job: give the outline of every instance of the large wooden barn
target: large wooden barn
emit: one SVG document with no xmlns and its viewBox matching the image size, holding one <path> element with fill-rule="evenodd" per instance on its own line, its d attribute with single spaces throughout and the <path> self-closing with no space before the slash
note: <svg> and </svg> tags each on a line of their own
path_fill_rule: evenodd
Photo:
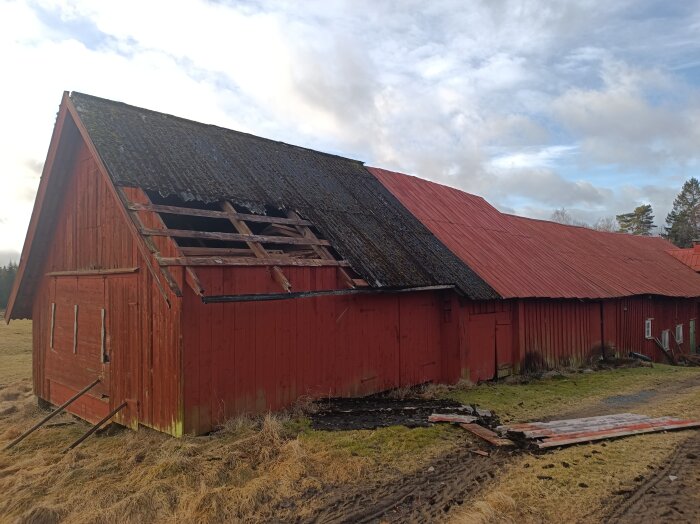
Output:
<svg viewBox="0 0 700 524">
<path fill-rule="evenodd" d="M 82 94 L 65 94 L 62 99 L 6 319 L 33 318 L 34 390 L 40 398 L 57 405 L 99 378 L 99 383 L 68 408 L 73 413 L 93 422 L 123 404 L 115 420 L 134 429 L 142 424 L 174 435 L 206 433 L 233 414 L 280 409 L 301 396 L 360 395 L 431 381 L 485 380 L 515 372 L 531 356 L 555 365 L 579 362 L 600 354 L 602 343 L 620 352 L 637 351 L 661 359 L 660 345 L 694 351 L 700 276 L 667 253 L 671 246 L 663 240 L 598 232 L 503 214 L 478 197 L 413 177 L 364 166 L 355 161 Z"/>
</svg>

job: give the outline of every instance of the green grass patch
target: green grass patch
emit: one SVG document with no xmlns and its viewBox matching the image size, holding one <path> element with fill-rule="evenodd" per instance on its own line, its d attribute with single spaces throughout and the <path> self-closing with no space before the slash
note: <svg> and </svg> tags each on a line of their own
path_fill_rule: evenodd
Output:
<svg viewBox="0 0 700 524">
<path fill-rule="evenodd" d="M 302 441 L 311 446 L 322 446 L 340 453 L 389 462 L 400 461 L 433 448 L 441 448 L 454 442 L 456 430 L 446 424 L 429 427 L 411 428 L 400 426 L 394 426 L 372 430 L 336 431 L 315 431 L 309 430 L 299 436 Z"/>
<path fill-rule="evenodd" d="M 587 373 L 578 373 L 545 379 L 535 380 L 525 384 L 489 383 L 463 390 L 450 391 L 447 396 L 465 404 L 474 404 L 493 411 L 500 417 L 503 422 L 522 421 L 550 416 L 585 403 L 590 403 L 612 395 L 623 394 L 648 389 L 653 389 L 664 382 L 681 380 L 700 374 L 700 368 L 685 368 L 659 364 L 652 367 L 628 368 Z"/>
</svg>

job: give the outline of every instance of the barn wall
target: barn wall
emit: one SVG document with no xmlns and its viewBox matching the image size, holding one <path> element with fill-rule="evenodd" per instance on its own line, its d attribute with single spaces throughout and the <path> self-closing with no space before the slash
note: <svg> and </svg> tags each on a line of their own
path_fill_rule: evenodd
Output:
<svg viewBox="0 0 700 524">
<path fill-rule="evenodd" d="M 126 399 L 129 407 L 117 416 L 118 422 L 135 427 L 138 422 L 175 434 L 180 416 L 179 373 L 179 339 L 178 302 L 172 297 L 173 306 L 169 310 L 137 250 L 134 237 L 128 228 L 116 198 L 101 175 L 87 147 L 81 142 L 63 187 L 64 194 L 51 196 L 62 202 L 53 220 L 54 230 L 46 249 L 41 281 L 33 305 L 33 365 L 35 394 L 55 404 L 61 403 L 100 375 L 104 380 L 68 410 L 90 421 L 95 421 Z M 120 268 L 138 268 L 135 273 L 104 276 L 46 276 L 46 273 Z M 103 364 L 101 360 L 101 309 L 105 309 L 106 347 L 111 362 Z M 50 349 L 51 303 L 56 303 L 54 323 L 54 350 Z M 74 307 L 78 304 L 78 341 L 73 351 Z"/>
<path fill-rule="evenodd" d="M 660 341 L 662 331 L 668 329 L 670 333 L 671 348 L 677 351 L 690 352 L 691 350 L 689 329 L 691 320 L 697 320 L 698 304 L 695 299 L 680 299 L 644 296 L 645 297 L 630 297 L 606 302 L 604 307 L 605 315 L 605 340 L 607 345 L 613 348 L 620 354 L 626 354 L 630 351 L 642 353 L 660 362 L 666 362 L 664 354 L 658 347 L 654 340 L 645 339 L 644 332 L 644 324 L 647 317 L 652 319 L 652 336 Z M 683 324 L 683 340 L 682 344 L 676 344 L 674 340 L 675 328 L 677 324 Z"/>
<path fill-rule="evenodd" d="M 247 302 L 204 305 L 190 290 L 185 289 L 182 321 L 183 327 L 185 423 L 185 433 L 204 433 L 232 415 L 279 409 L 291 404 L 300 396 L 359 396 L 405 385 L 441 380 L 441 332 L 443 299 L 436 293 L 382 295 L 331 296 L 269 302 Z M 229 294 L 279 292 L 279 288 L 265 268 L 204 268 L 197 272 L 208 294 Z M 284 268 L 295 290 L 317 290 L 334 288 L 336 281 L 334 268 Z"/>
<path fill-rule="evenodd" d="M 524 348 L 521 358 L 525 359 L 529 358 L 528 354 L 540 354 L 550 367 L 559 367 L 579 364 L 587 360 L 593 351 L 599 350 L 602 333 L 600 303 L 593 301 L 532 299 L 521 301 L 522 315 L 522 336 Z"/>
</svg>

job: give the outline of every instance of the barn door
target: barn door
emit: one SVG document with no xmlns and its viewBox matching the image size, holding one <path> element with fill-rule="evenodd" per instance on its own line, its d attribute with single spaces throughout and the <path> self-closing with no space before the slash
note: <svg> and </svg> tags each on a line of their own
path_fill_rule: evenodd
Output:
<svg viewBox="0 0 700 524">
<path fill-rule="evenodd" d="M 440 382 L 440 348 L 440 314 L 436 296 L 431 293 L 417 293 L 399 297 L 399 311 L 400 323 L 399 328 L 400 350 L 400 374 L 399 378 L 401 386 L 411 385 L 429 382 Z"/>
<path fill-rule="evenodd" d="M 137 275 L 114 275 L 106 278 L 106 319 L 105 334 L 106 358 L 111 374 L 110 403 L 112 410 L 126 400 L 127 408 L 118 413 L 115 420 L 121 424 L 135 428 L 138 422 L 138 405 L 137 400 L 140 374 L 137 366 L 140 347 L 140 324 L 137 279 Z"/>
<path fill-rule="evenodd" d="M 70 407 L 69 411 L 89 421 L 97 421 L 109 412 L 110 375 L 109 367 L 102 358 L 104 347 L 104 279 L 99 276 L 59 276 L 54 278 L 50 298 L 49 347 L 45 354 L 45 376 L 48 382 L 50 401 L 54 404 L 60 404 L 99 377 L 101 382 L 88 393 Z"/>
<path fill-rule="evenodd" d="M 480 381 L 493 379 L 496 374 L 496 314 L 479 314 L 477 315 L 471 315 L 467 323 L 467 361 L 466 365 L 469 369 L 470 380 L 475 383 Z"/>
</svg>

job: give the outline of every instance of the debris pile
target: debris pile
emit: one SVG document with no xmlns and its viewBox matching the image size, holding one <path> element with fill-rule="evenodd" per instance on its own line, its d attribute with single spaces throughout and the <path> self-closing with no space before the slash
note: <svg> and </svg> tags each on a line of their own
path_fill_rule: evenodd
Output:
<svg viewBox="0 0 700 524">
<path fill-rule="evenodd" d="M 628 413 L 544 422 L 533 422 L 500 426 L 496 428 L 498 432 L 524 447 L 533 447 L 537 449 L 544 449 L 638 434 L 691 428 L 700 427 L 700 421 L 680 419 L 669 417 L 651 418 L 644 415 Z"/>
<path fill-rule="evenodd" d="M 315 412 L 311 414 L 311 428 L 319 430 L 346 430 L 369 429 L 399 425 L 410 427 L 426 427 L 432 425 L 429 416 L 437 411 L 445 416 L 456 415 L 469 418 L 470 422 L 477 422 L 489 426 L 498 425 L 498 420 L 490 411 L 481 409 L 475 406 L 464 405 L 450 399 L 428 399 L 414 398 L 398 399 L 376 395 L 362 398 L 336 398 L 319 401 L 315 404 Z"/>
</svg>

